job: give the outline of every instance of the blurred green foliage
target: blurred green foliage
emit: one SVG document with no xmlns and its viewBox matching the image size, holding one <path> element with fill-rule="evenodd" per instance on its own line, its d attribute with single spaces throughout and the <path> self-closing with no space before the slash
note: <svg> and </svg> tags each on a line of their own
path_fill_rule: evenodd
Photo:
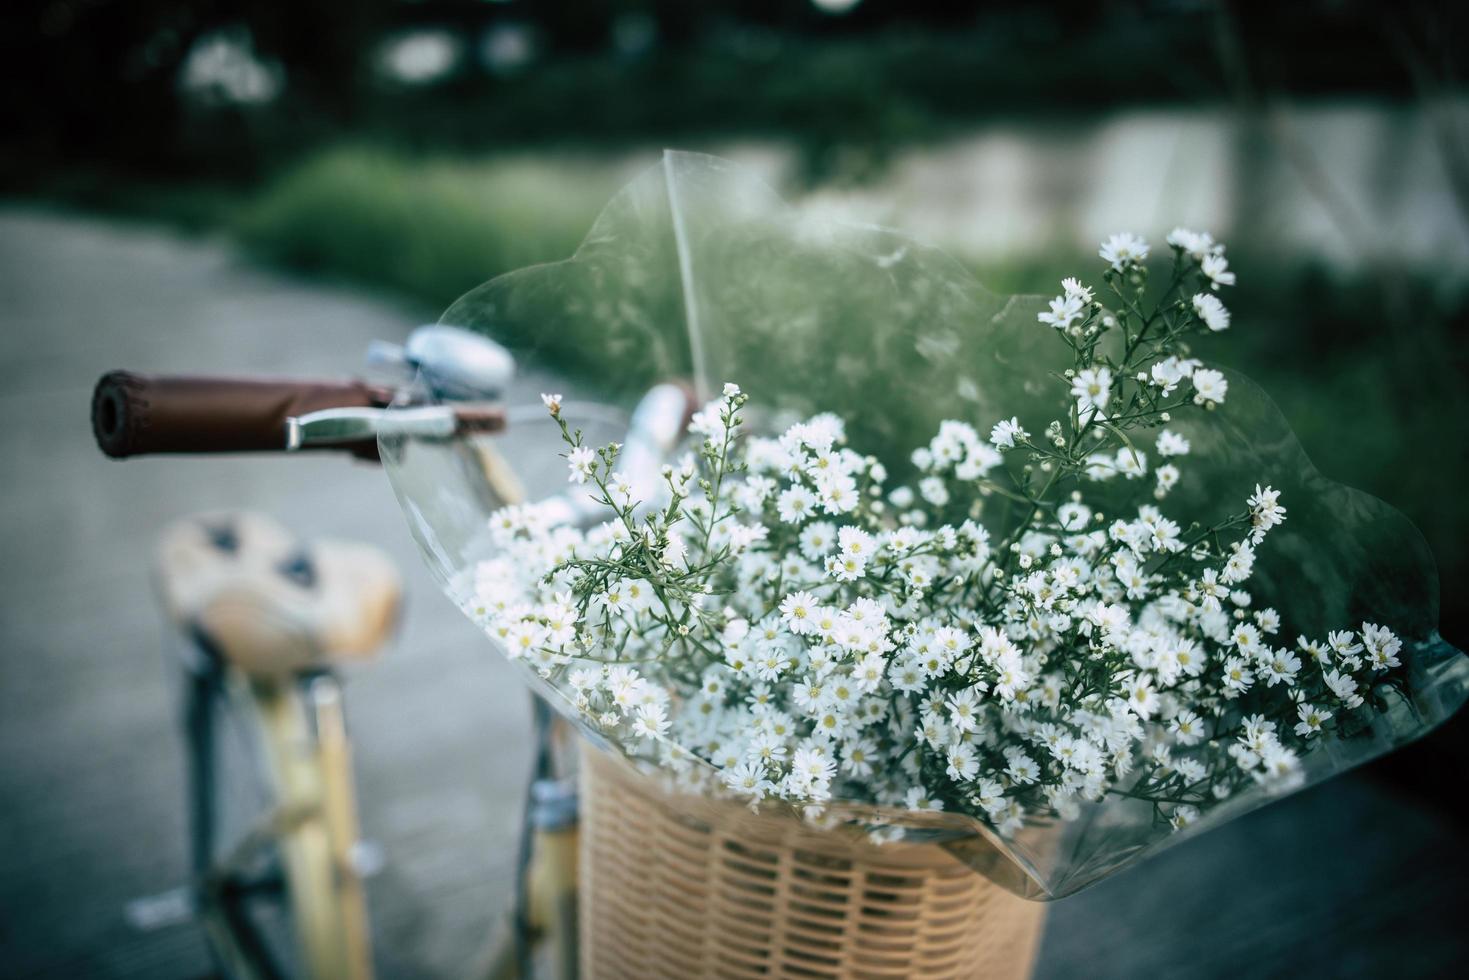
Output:
<svg viewBox="0 0 1469 980">
<path fill-rule="evenodd" d="M 1469 615 L 1454 598 L 1469 587 L 1469 510 L 1459 501 L 1469 478 L 1464 426 L 1469 410 L 1469 283 L 1435 280 L 1412 270 L 1365 266 L 1352 273 L 1305 261 L 1285 262 L 1261 242 L 1230 241 L 1230 257 L 1243 285 L 1227 294 L 1236 326 L 1201 349 L 1201 355 L 1250 374 L 1276 399 L 1314 462 L 1330 477 L 1374 493 L 1405 511 L 1425 533 L 1438 558 L 1444 583 L 1444 632 L 1462 645 L 1469 643 Z M 592 157 L 541 153 L 469 160 L 348 147 L 320 153 L 253 190 L 133 184 L 125 195 L 109 193 L 110 184 L 72 184 L 58 190 L 69 200 L 116 213 L 155 217 L 185 228 L 226 230 L 268 264 L 395 292 L 439 311 L 477 284 L 506 271 L 571 255 L 603 205 L 629 175 Z M 620 391 L 654 379 L 636 348 L 616 357 L 576 336 L 506 336 L 499 339 L 590 387 L 617 376 Z M 1055 251 L 997 262 L 966 261 L 981 282 L 997 292 L 1053 294 L 1061 277 L 1099 269 L 1095 254 Z"/>
<path fill-rule="evenodd" d="M 569 161 L 509 157 L 475 164 L 434 158 L 414 160 L 381 151 L 343 148 L 314 157 L 270 183 L 235 213 L 230 223 L 246 247 L 266 261 L 296 269 L 342 277 L 401 292 L 440 309 L 485 279 L 512 269 L 566 257 L 585 234 L 595 214 L 616 189 L 616 177 L 607 168 Z"/>
<path fill-rule="evenodd" d="M 492 153 L 508 145 L 607 145 L 773 136 L 798 142 L 810 178 L 877 169 L 895 148 L 1008 117 L 1083 116 L 1119 106 L 1245 102 L 1258 90 L 1290 98 L 1355 94 L 1400 98 L 1421 94 L 1415 71 L 1444 85 L 1464 76 L 1463 9 L 1439 0 L 1315 0 L 1292 4 L 990 2 L 979 6 L 928 0 L 865 0 L 841 16 L 829 16 L 808 0 L 600 0 L 596 3 L 517 0 L 301 0 L 286 5 L 233 0 L 138 0 L 128 3 L 10 4 L 0 8 L 0 53 L 28 94 L 0 106 L 0 184 L 26 187 L 60 167 L 107 161 L 133 175 L 200 173 L 259 176 L 342 138 L 386 139 L 390 144 Z M 179 82 L 198 44 L 229 36 L 280 72 L 285 96 L 262 104 L 218 104 Z M 436 32 L 463 51 L 453 67 L 433 79 L 410 85 L 381 70 L 383 46 L 415 30 Z M 498 65 L 484 54 L 494 37 L 510 38 L 525 61 Z"/>
</svg>

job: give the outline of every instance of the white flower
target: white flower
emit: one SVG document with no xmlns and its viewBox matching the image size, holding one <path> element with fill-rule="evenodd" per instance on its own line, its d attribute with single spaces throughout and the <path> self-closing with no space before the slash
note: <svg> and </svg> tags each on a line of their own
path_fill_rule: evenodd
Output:
<svg viewBox="0 0 1469 980">
<path fill-rule="evenodd" d="M 920 494 L 929 503 L 936 507 L 943 507 L 949 502 L 950 496 L 949 491 L 941 477 L 934 476 L 923 479 L 919 484 Z"/>
<path fill-rule="evenodd" d="M 614 703 L 623 712 L 635 710 L 636 705 L 642 702 L 647 684 L 632 668 L 625 665 L 618 665 L 607 669 L 606 687 Z"/>
<path fill-rule="evenodd" d="M 1145 453 L 1129 446 L 1124 446 L 1117 451 L 1114 465 L 1116 471 L 1128 479 L 1136 479 L 1144 475 L 1147 471 L 1148 461 Z"/>
<path fill-rule="evenodd" d="M 1323 676 L 1323 681 L 1328 689 L 1349 708 L 1355 708 L 1363 705 L 1363 699 L 1357 691 L 1357 683 L 1352 677 L 1337 671 L 1328 671 Z"/>
<path fill-rule="evenodd" d="M 1127 702 L 1129 709 L 1141 719 L 1148 720 L 1158 709 L 1159 705 L 1157 696 L 1149 678 L 1143 676 L 1134 681 L 1128 688 Z"/>
<path fill-rule="evenodd" d="M 650 584 L 643 579 L 622 579 L 617 586 L 625 597 L 625 602 L 629 610 L 636 612 L 644 610 L 650 607 L 655 599 L 655 594 Z"/>
<path fill-rule="evenodd" d="M 1201 268 L 1205 276 L 1211 280 L 1211 288 L 1217 289 L 1222 285 L 1235 285 L 1236 277 L 1234 273 L 1228 270 L 1228 263 L 1223 254 L 1217 252 L 1204 257 L 1201 263 Z"/>
<path fill-rule="evenodd" d="M 577 447 L 570 450 L 567 457 L 570 472 L 568 477 L 569 483 L 584 484 L 595 471 L 595 454 L 592 449 L 585 447 Z"/>
<path fill-rule="evenodd" d="M 551 416 L 555 417 L 559 415 L 561 408 L 563 396 L 558 393 L 554 394 L 542 393 L 540 397 L 544 405 L 548 410 Z"/>
<path fill-rule="evenodd" d="M 674 532 L 670 532 L 665 546 L 660 556 L 663 563 L 670 568 L 675 568 L 684 561 L 687 551 L 687 545 L 682 536 Z"/>
<path fill-rule="evenodd" d="M 1004 809 L 1007 804 L 1004 794 L 1004 787 L 996 780 L 987 778 L 979 780 L 974 791 L 973 801 L 992 817 Z"/>
<path fill-rule="evenodd" d="M 978 773 L 980 764 L 974 746 L 970 743 L 960 743 L 949 747 L 947 755 L 947 765 L 946 770 L 949 777 L 957 781 L 967 781 L 974 778 Z"/>
<path fill-rule="evenodd" d="M 837 610 L 830 606 L 823 605 L 817 612 L 814 618 L 815 635 L 819 636 L 823 642 L 833 642 L 839 622 L 839 614 Z"/>
<path fill-rule="evenodd" d="M 794 485 L 782 491 L 777 500 L 779 518 L 783 523 L 797 524 L 814 514 L 818 505 L 818 498 L 812 491 L 803 486 Z"/>
<path fill-rule="evenodd" d="M 863 693 L 872 693 L 878 690 L 885 675 L 887 662 L 881 653 L 873 651 L 867 654 L 858 662 L 853 671 L 852 680 Z"/>
<path fill-rule="evenodd" d="M 1228 387 L 1228 383 L 1220 372 L 1210 369 L 1196 369 L 1192 375 L 1192 381 L 1196 392 L 1194 400 L 1197 404 L 1220 404 L 1224 402 Z"/>
<path fill-rule="evenodd" d="M 1178 227 L 1171 231 L 1166 239 L 1167 244 L 1189 254 L 1197 260 L 1201 260 L 1222 247 L 1215 242 L 1211 235 L 1205 232 L 1197 232 Z"/>
<path fill-rule="evenodd" d="M 717 699 L 723 694 L 726 688 L 724 677 L 718 668 L 712 667 L 705 671 L 700 689 L 701 694 L 706 698 Z"/>
<path fill-rule="evenodd" d="M 1020 784 L 1028 784 L 1036 782 L 1040 776 L 1040 768 L 1031 758 L 1022 751 L 1013 748 L 1004 754 L 1008 763 L 1004 771 L 1011 779 Z"/>
<path fill-rule="evenodd" d="M 1277 742 L 1272 742 L 1261 754 L 1261 763 L 1268 778 L 1275 780 L 1285 780 L 1294 783 L 1299 771 L 1299 759 L 1295 752 Z"/>
<path fill-rule="evenodd" d="M 799 543 L 801 552 L 809 561 L 818 561 L 828 555 L 836 543 L 836 527 L 829 522 L 821 521 L 810 524 L 801 532 Z"/>
<path fill-rule="evenodd" d="M 1062 280 L 1063 294 L 1068 297 L 1078 299 L 1085 303 L 1091 302 L 1093 298 L 1093 290 L 1083 285 L 1075 278 L 1067 277 Z"/>
<path fill-rule="evenodd" d="M 1259 663 L 1260 675 L 1265 679 L 1267 686 L 1274 686 L 1278 683 L 1294 684 L 1301 666 L 1301 660 L 1287 649 L 1277 649 L 1270 652 L 1269 656 L 1262 658 Z"/>
<path fill-rule="evenodd" d="M 671 493 L 647 517 L 632 514 L 633 486 L 605 462 L 616 455 L 561 429 L 572 483 L 595 481 L 612 505 L 588 531 L 551 525 L 554 507 L 501 507 L 488 521 L 492 557 L 473 563 L 462 605 L 511 656 L 536 671 L 627 753 L 670 770 L 680 788 L 701 793 L 719 787 L 755 802 L 773 795 L 808 806 L 808 818 L 832 817 L 824 802 L 936 809 L 939 795 L 1008 836 L 1030 821 L 1071 820 L 1118 789 L 1135 790 L 1177 828 L 1206 817 L 1212 801 L 1290 788 L 1345 712 L 1375 709 L 1406 658 L 1400 637 L 1375 622 L 1278 649 L 1284 614 L 1308 614 L 1284 581 L 1246 592 L 1262 549 L 1305 545 L 1262 540 L 1287 517 L 1276 490 L 1255 485 L 1243 534 L 1218 504 L 1213 516 L 1160 503 L 1180 486 L 1183 458 L 1215 449 L 1209 438 L 1192 447 L 1170 415 L 1218 406 L 1228 392 L 1225 376 L 1185 355 L 1176 322 L 1118 379 L 1095 340 L 1075 327 L 1095 315 L 1108 330 L 1118 321 L 1094 304 L 1091 290 L 1068 278 L 1049 315 L 1072 331 L 1058 340 L 1076 359 L 1037 439 L 1012 415 L 983 433 L 967 421 L 948 418 L 913 456 L 916 473 L 904 486 L 886 487 L 875 451 L 901 452 L 901 445 L 849 446 L 842 420 L 827 414 L 797 422 L 777 437 L 731 440 L 745 395 L 733 382 L 696 419 L 699 447 L 661 472 Z M 1225 286 L 1233 279 L 1213 238 L 1179 228 L 1169 238 L 1179 268 Z M 1124 292 L 1141 282 L 1145 243 L 1119 235 L 1105 247 L 1116 269 L 1106 280 Z M 1207 290 L 1192 298 L 1194 313 L 1212 330 L 1228 324 L 1228 311 Z M 1023 473 L 1000 454 L 1019 448 L 1029 457 Z M 1215 488 L 1193 474 L 1189 488 L 1202 497 Z M 966 412 L 982 405 L 976 393 L 960 390 Z M 560 413 L 560 396 L 546 395 L 547 409 Z M 1089 424 L 1110 408 L 1112 425 Z"/>
<path fill-rule="evenodd" d="M 1231 636 L 1231 640 L 1240 652 L 1248 657 L 1252 657 L 1261 652 L 1260 637 L 1258 629 L 1253 623 L 1242 623 L 1236 626 Z"/>
<path fill-rule="evenodd" d="M 923 786 L 919 785 L 909 788 L 904 797 L 904 804 L 907 809 L 914 811 L 938 811 L 943 809 L 942 802 L 933 798 Z"/>
<path fill-rule="evenodd" d="M 640 738 L 658 738 L 663 736 L 667 733 L 669 726 L 666 709 L 660 702 L 642 703 L 637 707 L 633 722 L 633 733 Z"/>
<path fill-rule="evenodd" d="M 977 716 L 978 712 L 976 692 L 968 688 L 959 691 L 949 697 L 947 704 L 950 722 L 956 730 L 963 732 L 975 731 L 977 724 Z"/>
<path fill-rule="evenodd" d="M 1190 450 L 1190 444 L 1186 438 L 1167 429 L 1162 429 L 1159 434 L 1156 441 L 1156 449 L 1160 456 L 1166 457 L 1187 455 Z"/>
<path fill-rule="evenodd" d="M 1091 508 L 1078 501 L 1072 501 L 1061 504 L 1057 509 L 1057 521 L 1063 530 L 1074 532 L 1084 530 L 1090 522 L 1092 514 Z"/>
<path fill-rule="evenodd" d="M 911 659 L 905 657 L 893 660 L 889 667 L 888 674 L 888 679 L 895 690 L 909 694 L 915 693 L 922 689 L 926 678 L 925 673 L 919 665 Z"/>
<path fill-rule="evenodd" d="M 1253 683 L 1254 679 L 1253 672 L 1248 669 L 1247 663 L 1243 658 L 1235 657 L 1227 659 L 1224 665 L 1223 682 L 1227 698 L 1247 691 Z"/>
<path fill-rule="evenodd" d="M 1050 302 L 1049 312 L 1038 313 L 1037 318 L 1039 322 L 1050 325 L 1058 329 L 1063 330 L 1070 327 L 1075 320 L 1083 313 L 1085 301 L 1079 296 L 1068 294 L 1054 298 Z"/>
<path fill-rule="evenodd" d="M 628 508 L 632 506 L 634 488 L 630 482 L 624 474 L 615 474 L 607 486 L 608 495 L 614 505 L 623 508 Z"/>
<path fill-rule="evenodd" d="M 1219 576 L 1219 581 L 1225 584 L 1230 585 L 1245 581 L 1252 573 L 1255 556 L 1253 548 L 1246 542 L 1239 542 L 1234 548 L 1226 561 L 1225 566 Z M 1238 599 L 1239 592 L 1230 597 Z"/>
<path fill-rule="evenodd" d="M 1179 670 L 1186 675 L 1193 677 L 1198 676 L 1203 670 L 1207 664 L 1207 658 L 1195 640 L 1180 637 L 1172 646 L 1172 659 L 1177 665 Z"/>
<path fill-rule="evenodd" d="M 762 541 L 770 535 L 770 527 L 763 525 L 736 525 L 729 528 L 729 540 L 730 550 L 737 554 Z"/>
<path fill-rule="evenodd" d="M 1102 245 L 1099 251 L 1099 256 L 1119 272 L 1124 271 L 1131 265 L 1142 262 L 1149 255 L 1149 247 L 1143 239 L 1131 233 L 1118 233 L 1110 236 Z"/>
<path fill-rule="evenodd" d="M 1001 454 L 988 444 L 978 443 L 970 447 L 967 457 L 955 467 L 954 474 L 959 480 L 974 480 L 985 476 L 1002 462 Z"/>
<path fill-rule="evenodd" d="M 877 743 L 868 738 L 859 738 L 845 744 L 842 749 L 842 768 L 853 777 L 862 778 L 872 774 L 874 760 L 879 757 Z"/>
<path fill-rule="evenodd" d="M 1190 376 L 1193 370 L 1193 362 L 1181 361 L 1176 357 L 1169 357 L 1152 365 L 1150 372 L 1152 384 L 1160 389 L 1160 393 L 1166 396 L 1172 393 L 1176 389 L 1183 379 Z"/>
<path fill-rule="evenodd" d="M 1312 661 L 1319 665 L 1325 666 L 1330 663 L 1330 654 L 1325 645 L 1317 641 L 1311 640 L 1303 635 L 1297 638 L 1297 647 Z"/>
<path fill-rule="evenodd" d="M 1360 643 L 1356 642 L 1355 635 L 1352 631 L 1346 630 L 1328 632 L 1328 644 L 1337 655 L 1344 658 L 1352 657 L 1363 649 Z"/>
<path fill-rule="evenodd" d="M 791 632 L 797 635 L 805 635 L 816 631 L 815 618 L 819 607 L 814 596 L 807 592 L 799 591 L 787 595 L 780 604 L 780 612 Z"/>
<path fill-rule="evenodd" d="M 1200 597 L 1201 606 L 1208 613 L 1219 613 L 1221 604 L 1220 594 L 1228 591 L 1222 589 L 1217 570 L 1210 568 L 1203 571 L 1200 579 L 1195 585 Z"/>
<path fill-rule="evenodd" d="M 838 531 L 837 536 L 839 551 L 845 555 L 860 558 L 865 561 L 869 559 L 877 552 L 877 542 L 873 535 L 857 527 L 849 525 L 841 527 Z"/>
<path fill-rule="evenodd" d="M 991 430 L 990 439 L 991 443 L 997 447 L 1003 449 L 1014 448 L 1016 439 L 1029 439 L 1029 434 L 1021 426 L 1016 416 L 996 424 Z"/>
<path fill-rule="evenodd" d="M 803 791 L 800 795 L 805 795 L 820 799 L 828 794 L 828 786 L 835 773 L 835 764 L 830 755 L 809 743 L 798 748 L 793 755 L 791 765 L 791 777 Z"/>
<path fill-rule="evenodd" d="M 1183 777 L 1186 783 L 1197 783 L 1205 778 L 1208 771 L 1204 764 L 1195 759 L 1179 759 L 1172 762 L 1172 769 Z"/>
<path fill-rule="evenodd" d="M 720 401 L 712 401 L 700 410 L 694 413 L 689 422 L 688 429 L 691 433 L 713 439 L 721 434 L 723 430 L 723 422 L 722 415 L 725 405 Z"/>
<path fill-rule="evenodd" d="M 1073 381 L 1071 393 L 1077 402 L 1078 413 L 1083 416 L 1094 410 L 1099 411 L 1104 409 L 1110 397 L 1112 382 L 1112 375 L 1110 369 L 1105 367 L 1089 368 L 1079 371 Z"/>
<path fill-rule="evenodd" d="M 866 570 L 866 561 L 850 555 L 835 555 L 826 558 L 825 569 L 828 575 L 841 582 L 851 582 L 863 576 Z"/>
<path fill-rule="evenodd" d="M 885 535 L 886 545 L 895 552 L 900 553 L 913 550 L 920 542 L 919 532 L 911 526 L 903 526 Z"/>
<path fill-rule="evenodd" d="M 1276 727 L 1275 722 L 1268 720 L 1263 715 L 1256 714 L 1245 717 L 1242 721 L 1240 739 L 1241 743 L 1256 753 L 1262 753 L 1277 740 L 1275 735 Z"/>
<path fill-rule="evenodd" d="M 517 659 L 531 655 L 540 645 L 545 635 L 545 631 L 543 627 L 536 623 L 528 621 L 516 624 L 507 630 L 506 641 L 506 649 L 509 656 Z"/>
<path fill-rule="evenodd" d="M 1204 293 L 1199 293 L 1194 295 L 1192 302 L 1193 309 L 1210 331 L 1217 332 L 1225 331 L 1231 324 L 1231 313 L 1218 298 L 1210 294 Z"/>
<path fill-rule="evenodd" d="M 755 801 L 763 800 L 765 796 L 774 790 L 774 784 L 767 778 L 765 765 L 749 759 L 725 770 L 720 775 L 726 787 L 737 793 L 751 797 Z"/>
<path fill-rule="evenodd" d="M 1180 745 L 1189 746 L 1197 743 L 1205 737 L 1207 731 L 1200 717 L 1194 712 L 1190 710 L 1184 710 L 1174 717 L 1169 729 Z"/>
<path fill-rule="evenodd" d="M 1294 730 L 1297 735 L 1306 739 L 1320 733 L 1325 722 L 1333 716 L 1330 712 L 1306 703 L 1301 703 L 1298 707 L 1298 715 L 1300 719 Z"/>
<path fill-rule="evenodd" d="M 1252 540 L 1256 543 L 1262 540 L 1270 529 L 1284 522 L 1287 509 L 1279 504 L 1279 492 L 1270 487 L 1261 488 L 1257 483 L 1254 494 L 1246 501 L 1251 510 Z"/>
<path fill-rule="evenodd" d="M 855 509 L 859 501 L 854 478 L 850 475 L 836 470 L 825 470 L 816 481 L 816 489 L 825 512 L 829 514 L 840 514 L 849 512 Z"/>
<path fill-rule="evenodd" d="M 1376 672 L 1399 666 L 1401 662 L 1397 655 L 1401 648 L 1401 641 L 1389 630 L 1375 624 L 1364 623 L 1361 632 L 1363 645 L 1366 651 L 1369 664 Z"/>
<path fill-rule="evenodd" d="M 605 611 L 608 615 L 617 616 L 634 612 L 634 607 L 627 586 L 626 580 L 620 580 L 610 584 L 605 590 L 599 593 L 594 597 L 593 606 Z"/>
</svg>

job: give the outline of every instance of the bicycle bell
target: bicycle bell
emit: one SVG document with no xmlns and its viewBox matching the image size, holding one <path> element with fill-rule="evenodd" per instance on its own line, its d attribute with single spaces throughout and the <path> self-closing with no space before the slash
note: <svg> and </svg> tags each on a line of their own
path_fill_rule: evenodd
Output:
<svg viewBox="0 0 1469 980">
<path fill-rule="evenodd" d="M 501 398 L 515 371 L 514 358 L 505 348 L 486 337 L 461 328 L 445 325 L 425 325 L 414 330 L 403 345 L 374 340 L 367 354 L 368 365 L 396 370 L 405 376 L 416 373 L 436 399 L 454 401 L 493 401 Z"/>
</svg>

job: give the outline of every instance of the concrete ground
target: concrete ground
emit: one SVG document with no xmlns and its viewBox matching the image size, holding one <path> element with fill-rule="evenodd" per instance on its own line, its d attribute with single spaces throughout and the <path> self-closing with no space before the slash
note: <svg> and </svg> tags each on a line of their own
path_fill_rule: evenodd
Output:
<svg viewBox="0 0 1469 980">
<path fill-rule="evenodd" d="M 245 506 L 266 510 L 303 533 L 370 539 L 395 555 L 408 576 L 408 603 L 402 635 L 377 663 L 349 674 L 348 701 L 366 834 L 384 846 L 388 865 L 369 885 L 380 972 L 387 977 L 464 977 L 506 906 L 526 753 L 527 695 L 515 675 L 437 591 L 420 565 L 386 480 L 372 468 L 335 459 L 159 459 L 118 463 L 101 458 L 92 444 L 86 416 L 91 385 L 106 368 L 342 375 L 353 373 L 372 338 L 396 339 L 433 313 L 251 270 L 224 246 L 12 207 L 0 209 L 0 648 L 0 976 L 189 978 L 208 974 L 209 964 L 198 929 L 187 924 L 140 934 L 123 917 L 125 902 L 182 882 L 185 856 L 182 760 L 170 675 L 160 651 L 163 631 L 149 584 L 149 548 L 165 523 L 190 511 Z M 1347 776 L 1251 815 L 1053 907 L 1038 971 L 1040 977 L 1429 977 L 1461 971 L 1466 958 L 1461 892 L 1469 867 L 1469 849 L 1457 826 L 1359 776 Z M 517 387 L 522 399 L 545 387 L 532 377 Z"/>
</svg>

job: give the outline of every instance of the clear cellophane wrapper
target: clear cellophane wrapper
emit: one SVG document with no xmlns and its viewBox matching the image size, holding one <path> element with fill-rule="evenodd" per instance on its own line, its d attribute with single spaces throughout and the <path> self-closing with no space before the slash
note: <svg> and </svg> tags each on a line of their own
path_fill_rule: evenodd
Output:
<svg viewBox="0 0 1469 980">
<path fill-rule="evenodd" d="M 691 377 L 702 398 L 716 398 L 723 382 L 735 379 L 749 396 L 752 420 L 795 419 L 830 411 L 845 420 L 848 443 L 903 474 L 912 448 L 925 444 L 944 418 L 988 424 L 1014 415 L 1036 432 L 1056 413 L 1054 374 L 1070 367 L 1069 353 L 1037 321 L 1043 298 L 991 294 L 951 255 L 891 230 L 814 218 L 788 205 L 752 173 L 715 157 L 671 152 L 612 199 L 573 258 L 496 277 L 456 302 L 442 320 L 511 341 L 550 362 L 573 351 L 580 364 L 639 365 L 638 369 L 599 372 L 588 388 L 606 401 L 626 400 L 658 378 Z M 1390 624 L 1403 642 L 1398 684 L 1376 693 L 1371 723 L 1348 736 L 1324 735 L 1301 758 L 1298 776 L 1285 785 L 1260 784 L 1213 805 L 1183 832 L 1159 823 L 1151 804 L 1118 794 L 1083 804 L 1074 820 L 1032 815 L 1019 830 L 1003 837 L 978 817 L 956 812 L 921 813 L 844 798 L 841 788 L 816 818 L 828 833 L 864 833 L 873 826 L 904 827 L 906 839 L 938 842 L 972 867 L 1019 895 L 1042 900 L 1065 896 L 1177 842 L 1383 754 L 1428 732 L 1465 700 L 1469 661 L 1438 635 L 1438 575 L 1424 539 L 1404 516 L 1374 496 L 1335 483 L 1316 471 L 1272 399 L 1245 377 L 1226 370 L 1230 397 L 1216 412 L 1191 412 L 1171 426 L 1192 442 L 1188 474 L 1164 507 L 1180 523 L 1211 518 L 1264 483 L 1280 491 L 1290 516 L 1260 549 L 1250 591 L 1281 614 L 1283 636 L 1317 635 L 1367 622 Z M 491 513 L 529 488 L 562 494 L 565 470 L 557 429 L 543 416 L 496 437 L 491 454 L 470 438 L 444 443 L 385 437 L 382 455 L 414 533 L 446 593 L 475 617 L 474 569 L 497 552 L 486 524 Z M 525 668 L 531 683 L 600 745 L 636 760 L 653 757 L 644 741 L 610 739 L 579 716 L 563 679 Z M 568 405 L 567 416 L 593 443 L 621 438 L 615 421 Z M 1109 511 L 1109 496 L 1136 488 L 1101 485 L 1089 490 L 1088 503 Z M 761 809 L 811 821 L 798 807 L 768 800 Z M 987 515 L 991 533 L 1003 534 L 1006 514 Z"/>
</svg>

